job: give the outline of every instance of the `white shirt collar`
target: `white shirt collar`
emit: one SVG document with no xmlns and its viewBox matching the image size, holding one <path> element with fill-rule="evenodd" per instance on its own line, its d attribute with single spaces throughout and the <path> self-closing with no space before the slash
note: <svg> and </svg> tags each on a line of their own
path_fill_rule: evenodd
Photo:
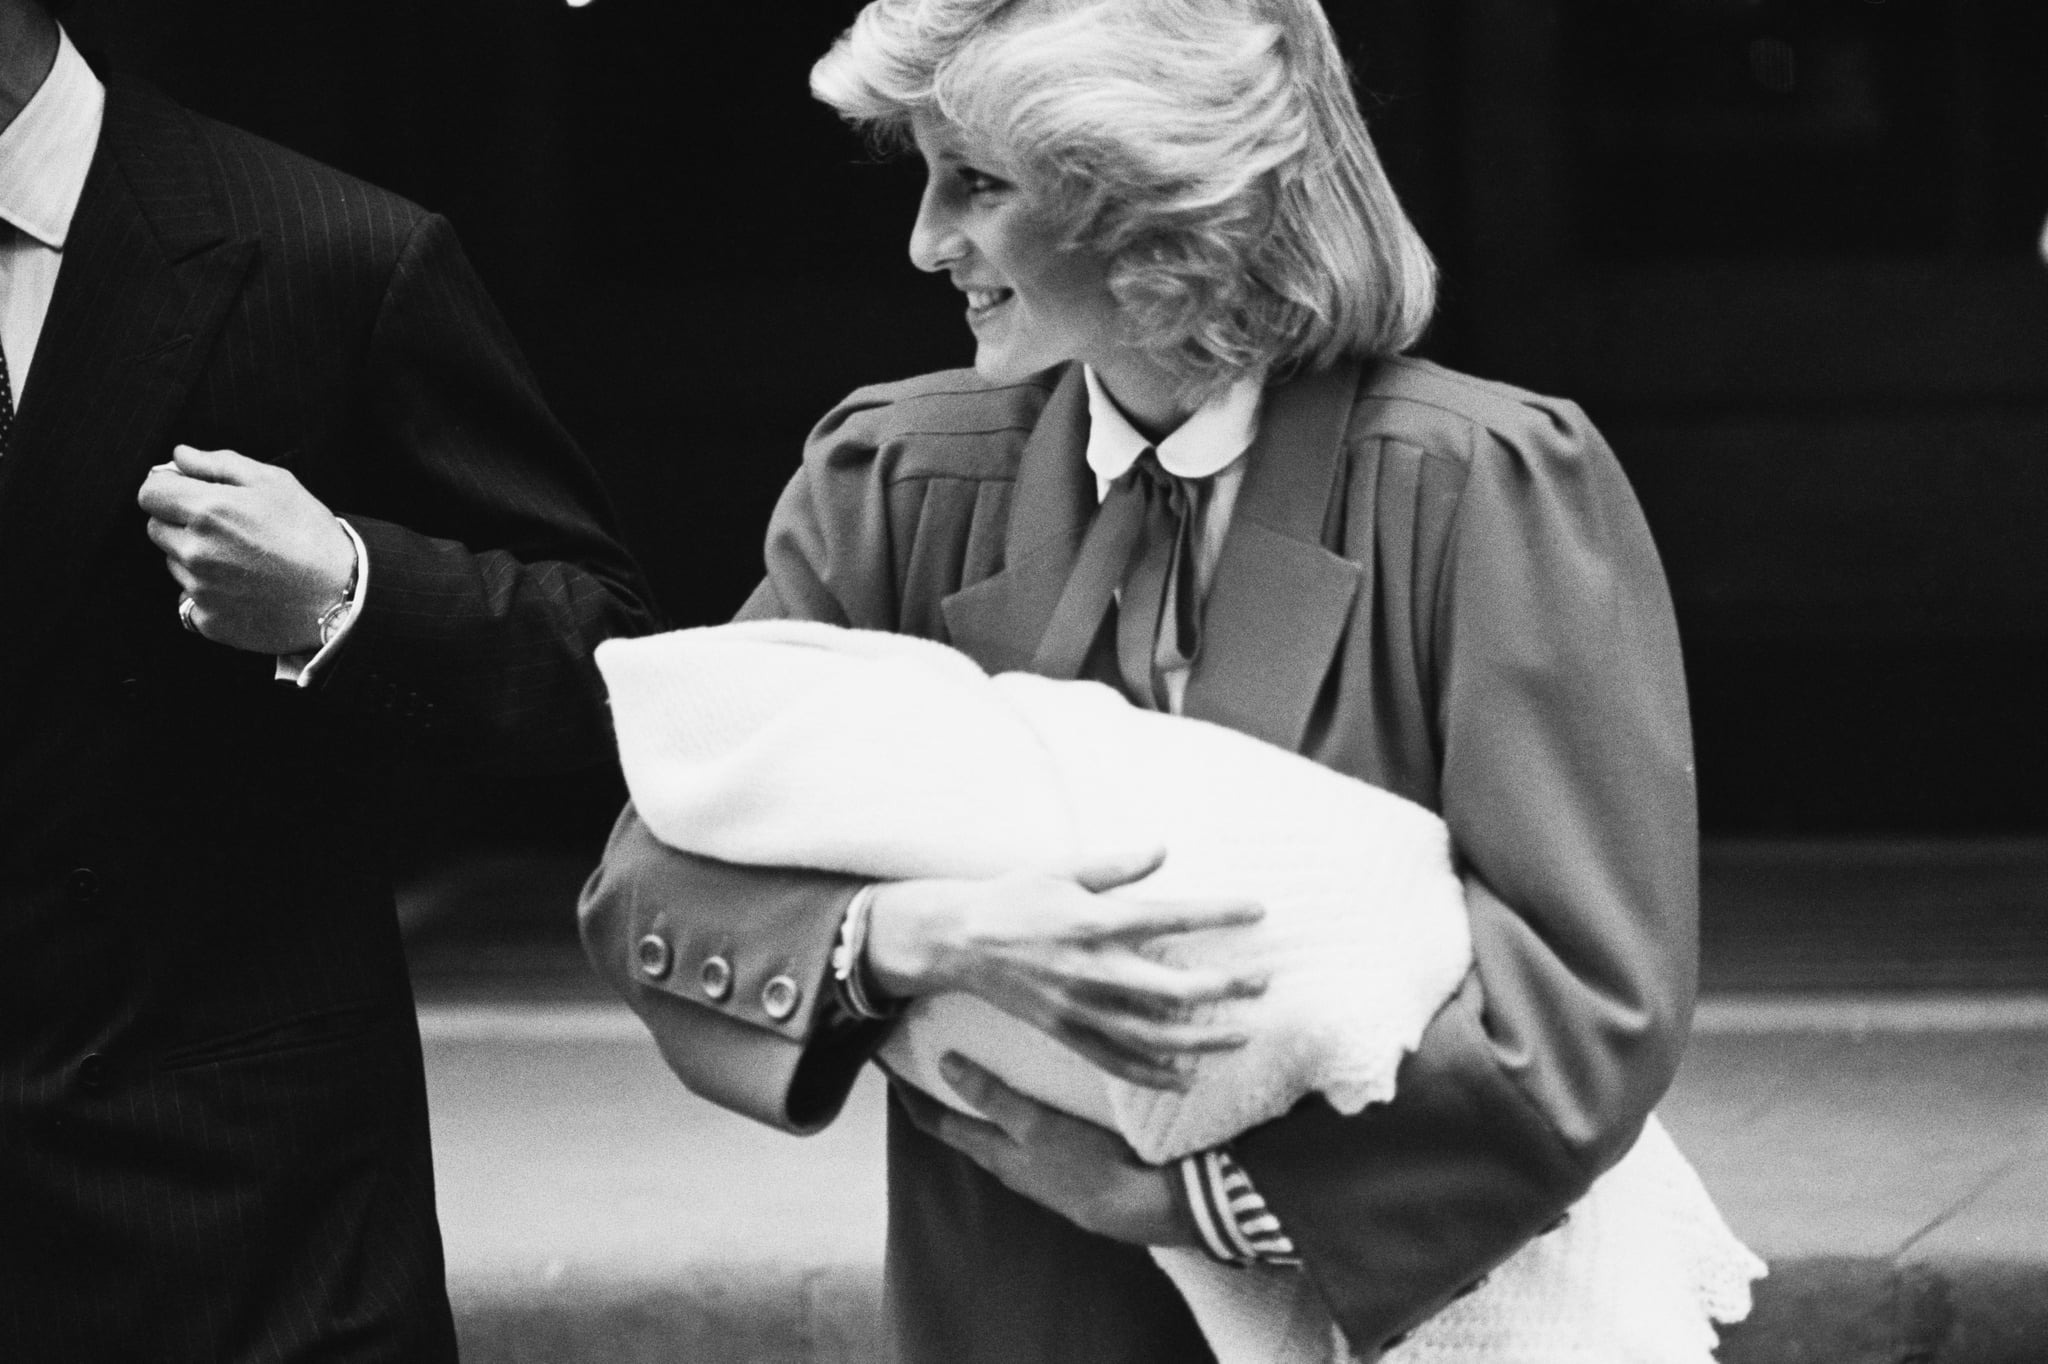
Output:
<svg viewBox="0 0 2048 1364">
<path fill-rule="evenodd" d="M 1163 468 L 1183 478 L 1205 478 L 1216 474 L 1234 463 L 1252 443 L 1257 431 L 1262 385 L 1256 377 L 1246 377 L 1211 398 L 1155 445 L 1133 427 L 1106 391 L 1092 367 L 1083 366 L 1088 391 L 1090 424 L 1086 459 L 1097 480 L 1099 493 L 1123 475 L 1146 449 L 1154 449 Z"/>
<path fill-rule="evenodd" d="M 44 82 L 8 126 L 0 132 L 0 218 L 48 248 L 63 249 L 99 137 L 104 113 L 104 88 L 60 28 L 59 52 Z"/>
</svg>

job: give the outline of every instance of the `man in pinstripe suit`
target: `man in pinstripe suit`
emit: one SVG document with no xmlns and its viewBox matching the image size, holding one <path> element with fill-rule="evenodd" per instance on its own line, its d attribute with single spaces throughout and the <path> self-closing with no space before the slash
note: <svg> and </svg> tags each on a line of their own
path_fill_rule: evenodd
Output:
<svg viewBox="0 0 2048 1364">
<path fill-rule="evenodd" d="M 104 88 L 36 0 L 0 0 L 0 796 L 0 1358 L 13 1363 L 444 1360 L 455 1357 L 435 1215 L 419 1045 L 381 851 L 381 796 L 396 749 L 535 771 L 599 761 L 610 745 L 590 650 L 603 636 L 647 628 L 651 615 L 588 468 L 551 416 L 442 218 L 117 81 Z"/>
</svg>

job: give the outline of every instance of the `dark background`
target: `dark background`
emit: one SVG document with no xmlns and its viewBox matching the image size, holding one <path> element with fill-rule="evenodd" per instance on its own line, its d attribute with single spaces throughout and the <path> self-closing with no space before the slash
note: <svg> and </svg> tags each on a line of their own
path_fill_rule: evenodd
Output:
<svg viewBox="0 0 2048 1364">
<path fill-rule="evenodd" d="M 2048 205 L 2048 7 L 2037 0 L 1330 0 L 1392 176 L 1445 266 L 1444 313 L 1422 350 L 1448 364 L 1579 399 L 1606 431 L 1638 489 L 1668 563 L 1688 652 L 1706 832 L 1718 841 L 2035 839 L 2048 824 L 2048 275 L 2035 246 Z M 752 586 L 760 531 L 811 422 L 854 385 L 966 361 L 972 351 L 949 287 L 915 273 L 904 253 L 917 176 L 871 156 L 806 94 L 807 67 L 859 8 L 852 0 L 690 5 L 648 0 L 79 0 L 68 19 L 90 54 L 148 75 L 179 99 L 401 191 L 453 217 L 561 411 L 609 480 L 634 547 L 676 624 L 723 618 Z M 409 856 L 423 868 L 452 846 L 541 841 L 587 853 L 617 798 L 604 777 L 479 790 L 423 777 Z"/>
</svg>

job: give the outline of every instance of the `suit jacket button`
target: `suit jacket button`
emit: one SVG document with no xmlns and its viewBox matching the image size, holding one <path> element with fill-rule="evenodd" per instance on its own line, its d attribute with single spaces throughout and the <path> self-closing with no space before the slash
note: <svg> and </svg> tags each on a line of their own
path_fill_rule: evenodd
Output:
<svg viewBox="0 0 2048 1364">
<path fill-rule="evenodd" d="M 635 948 L 636 963 L 641 973 L 649 979 L 658 980 L 664 978 L 669 972 L 672 956 L 669 944 L 660 934 L 651 933 L 639 938 Z"/>
<path fill-rule="evenodd" d="M 786 975 L 776 975 L 763 986 L 761 1000 L 763 1008 L 771 1019 L 779 1022 L 787 1019 L 796 1011 L 801 997 L 800 989 L 794 980 Z"/>
<path fill-rule="evenodd" d="M 78 1078 L 81 1085 L 88 1091 L 97 1092 L 103 1090 L 108 1083 L 110 1066 L 105 1057 L 97 1053 L 86 1055 L 81 1061 L 78 1070 Z"/>
<path fill-rule="evenodd" d="M 74 905 L 87 905 L 98 899 L 101 889 L 100 877 L 91 867 L 80 867 L 71 871 L 66 880 L 68 898 Z"/>
<path fill-rule="evenodd" d="M 733 979 L 732 965 L 725 956 L 714 955 L 705 959 L 699 969 L 699 982 L 704 994 L 714 1001 L 723 1001 L 731 994 Z"/>
</svg>

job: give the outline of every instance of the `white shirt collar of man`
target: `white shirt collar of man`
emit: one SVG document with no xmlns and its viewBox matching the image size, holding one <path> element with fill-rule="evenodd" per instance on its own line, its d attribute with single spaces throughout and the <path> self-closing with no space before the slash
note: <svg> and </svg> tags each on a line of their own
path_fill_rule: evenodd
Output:
<svg viewBox="0 0 2048 1364">
<path fill-rule="evenodd" d="M 104 112 L 104 88 L 61 29 L 59 51 L 45 82 L 0 135 L 0 218 L 45 247 L 60 251 L 66 242 L 98 140 Z"/>
<path fill-rule="evenodd" d="M 1257 378 L 1244 378 L 1211 398 L 1155 446 L 1132 426 L 1107 392 L 1092 367 L 1084 366 L 1090 423 L 1086 460 L 1096 477 L 1098 496 L 1105 495 L 1110 485 L 1125 474 L 1145 450 L 1155 449 L 1162 467 L 1176 476 L 1196 479 L 1210 477 L 1229 467 L 1249 448 L 1256 434 L 1263 388 Z"/>
</svg>

